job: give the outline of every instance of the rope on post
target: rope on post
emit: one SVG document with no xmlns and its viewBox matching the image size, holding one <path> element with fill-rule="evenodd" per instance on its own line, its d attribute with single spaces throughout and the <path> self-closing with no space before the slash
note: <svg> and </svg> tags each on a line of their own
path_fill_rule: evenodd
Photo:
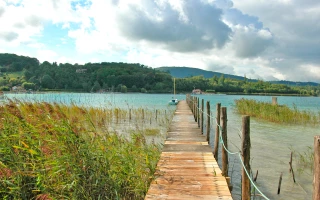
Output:
<svg viewBox="0 0 320 200">
<path fill-rule="evenodd" d="M 238 157 L 243 168 L 247 176 L 250 181 L 251 185 L 259 192 L 264 199 L 269 200 L 271 200 L 265 195 L 264 195 L 256 185 L 252 179 L 249 172 L 248 171 L 245 166 L 242 159 L 241 151 L 236 152 L 232 152 L 226 148 L 226 147 L 223 141 L 221 136 L 222 134 L 222 127 L 217 122 L 215 122 L 219 129 L 219 139 L 220 143 L 228 154 L 233 155 L 238 155 Z M 214 119 L 214 117 L 210 115 L 209 115 L 202 110 L 199 105 L 199 108 L 198 106 L 199 112 L 200 112 L 207 115 L 207 117 L 212 117 L 210 118 Z"/>
</svg>

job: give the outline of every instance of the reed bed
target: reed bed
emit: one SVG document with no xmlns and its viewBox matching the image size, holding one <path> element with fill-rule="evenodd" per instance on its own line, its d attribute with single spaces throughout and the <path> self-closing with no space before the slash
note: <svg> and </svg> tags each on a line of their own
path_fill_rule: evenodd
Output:
<svg viewBox="0 0 320 200">
<path fill-rule="evenodd" d="M 155 172 L 156 163 L 160 155 L 161 145 L 146 141 L 146 137 L 159 134 L 156 128 L 151 129 L 150 127 L 141 128 L 141 124 L 157 124 L 161 126 L 169 124 L 172 112 L 161 115 L 158 111 L 143 110 L 122 110 L 118 108 L 111 109 L 95 108 L 87 108 L 71 105 L 11 101 L 0 108 L 0 199 L 34 199 L 38 200 L 61 199 L 143 199 Z M 134 128 L 130 128 L 130 134 L 117 134 L 109 128 L 117 129 L 117 123 L 120 127 L 124 124 L 134 124 Z M 131 119 L 128 118 L 131 112 Z"/>
<path fill-rule="evenodd" d="M 235 107 L 237 112 L 244 115 L 248 115 L 269 121 L 279 123 L 297 124 L 302 125 L 318 125 L 320 121 L 320 115 L 310 111 L 304 111 L 298 110 L 296 106 L 294 105 L 293 109 L 292 109 L 285 105 L 272 105 L 271 103 L 261 102 L 254 100 L 247 99 L 241 98 L 243 99 L 235 100 Z"/>
</svg>

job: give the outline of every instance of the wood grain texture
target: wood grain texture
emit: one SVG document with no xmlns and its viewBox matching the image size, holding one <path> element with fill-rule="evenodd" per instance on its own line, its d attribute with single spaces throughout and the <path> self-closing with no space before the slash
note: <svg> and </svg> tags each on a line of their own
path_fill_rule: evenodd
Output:
<svg viewBox="0 0 320 200">
<path fill-rule="evenodd" d="M 212 199 L 231 200 L 232 198 L 225 177 L 222 176 L 222 172 L 213 156 L 212 151 L 206 140 L 206 136 L 201 134 L 201 127 L 199 128 L 190 109 L 185 101 L 181 101 L 177 106 L 177 109 L 171 125 L 169 129 L 167 139 L 164 145 L 160 159 L 158 162 L 155 174 L 156 177 L 151 184 L 145 198 L 146 200 L 161 199 L 175 200 L 182 199 Z"/>
</svg>

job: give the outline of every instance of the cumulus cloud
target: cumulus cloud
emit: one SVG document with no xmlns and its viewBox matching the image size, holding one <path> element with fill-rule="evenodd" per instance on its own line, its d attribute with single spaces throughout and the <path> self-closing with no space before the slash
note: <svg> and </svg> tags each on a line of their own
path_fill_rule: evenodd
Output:
<svg viewBox="0 0 320 200">
<path fill-rule="evenodd" d="M 0 18 L 2 16 L 5 11 L 6 10 L 2 7 L 0 7 Z"/>
<path fill-rule="evenodd" d="M 220 48 L 228 41 L 231 30 L 228 26 L 221 21 L 221 10 L 215 7 L 197 0 L 191 0 L 187 3 L 182 5 L 182 13 L 180 13 L 167 3 L 160 5 L 158 3 L 151 1 L 142 1 L 142 4 L 138 7 L 134 5 L 129 5 L 126 10 L 121 12 L 117 18 L 119 22 L 119 27 L 121 32 L 124 36 L 134 40 L 144 40 L 152 42 L 164 44 L 164 46 L 170 50 L 182 52 L 198 51 L 215 48 Z"/>
<path fill-rule="evenodd" d="M 233 45 L 236 55 L 243 58 L 254 57 L 258 55 L 263 52 L 266 48 L 272 44 L 273 40 L 272 35 L 269 31 L 264 29 L 258 30 L 251 26 L 247 27 L 236 26 L 235 28 L 235 32 L 233 38 Z"/>
<path fill-rule="evenodd" d="M 14 40 L 18 38 L 18 34 L 14 32 L 0 32 L 0 38 L 4 40 L 9 42 Z"/>
<path fill-rule="evenodd" d="M 283 79 L 320 81 L 319 77 L 320 49 L 320 11 L 320 2 L 313 0 L 300 1 L 296 0 L 261 1 L 251 0 L 140 0 L 83 0 L 79 1 L 69 0 L 7 0 L 0 3 L 0 47 L 14 52 L 28 52 L 28 56 L 34 56 L 42 60 L 72 61 L 80 63 L 106 61 L 137 62 L 153 67 L 168 66 L 188 66 L 226 73 L 241 75 L 246 74 L 252 78 L 257 78 L 266 80 Z M 54 42 L 54 47 L 46 37 L 48 31 Z M 71 49 L 66 53 L 67 49 L 61 49 L 67 46 Z M 64 34 L 58 32 L 60 27 Z"/>
</svg>

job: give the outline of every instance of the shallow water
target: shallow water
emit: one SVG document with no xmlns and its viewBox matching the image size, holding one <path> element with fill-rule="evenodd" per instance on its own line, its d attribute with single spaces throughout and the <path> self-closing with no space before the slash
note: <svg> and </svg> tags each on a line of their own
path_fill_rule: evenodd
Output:
<svg viewBox="0 0 320 200">
<path fill-rule="evenodd" d="M 260 190 L 270 199 L 312 199 L 312 172 L 305 170 L 304 173 L 298 173 L 297 159 L 294 156 L 293 167 L 296 178 L 296 183 L 293 183 L 292 176 L 289 172 L 290 151 L 302 152 L 306 151 L 308 147 L 313 147 L 313 137 L 320 134 L 319 127 L 300 126 L 275 124 L 251 118 L 251 166 L 254 173 L 259 170 L 257 184 Z M 43 94 L 5 94 L 9 98 L 16 98 L 20 100 L 31 101 L 36 101 L 57 102 L 67 104 L 73 103 L 80 105 L 100 107 L 139 108 L 158 109 L 172 109 L 172 107 L 168 107 L 168 102 L 172 97 L 172 95 L 166 94 L 116 94 L 112 93 L 102 94 L 74 93 L 45 93 Z M 241 147 L 240 133 L 241 127 L 241 115 L 236 114 L 233 108 L 235 99 L 246 98 L 259 100 L 260 101 L 271 102 L 271 96 L 252 96 L 230 95 L 198 95 L 199 98 L 211 103 L 212 116 L 215 116 L 215 107 L 216 103 L 220 103 L 228 109 L 228 144 L 231 151 L 238 151 Z M 318 113 L 320 110 L 320 97 L 296 97 L 278 96 L 278 103 L 287 105 L 293 107 L 295 104 L 299 110 L 309 110 Z M 241 167 L 237 156 L 229 156 L 229 173 L 234 188 L 232 192 L 234 199 L 241 199 L 240 181 Z M 283 177 L 280 195 L 277 195 L 277 190 L 280 173 L 283 173 Z M 175 95 L 179 100 L 186 99 L 185 95 Z M 254 199 L 264 199 L 259 196 Z M 212 136 L 211 145 L 214 139 Z"/>
</svg>

